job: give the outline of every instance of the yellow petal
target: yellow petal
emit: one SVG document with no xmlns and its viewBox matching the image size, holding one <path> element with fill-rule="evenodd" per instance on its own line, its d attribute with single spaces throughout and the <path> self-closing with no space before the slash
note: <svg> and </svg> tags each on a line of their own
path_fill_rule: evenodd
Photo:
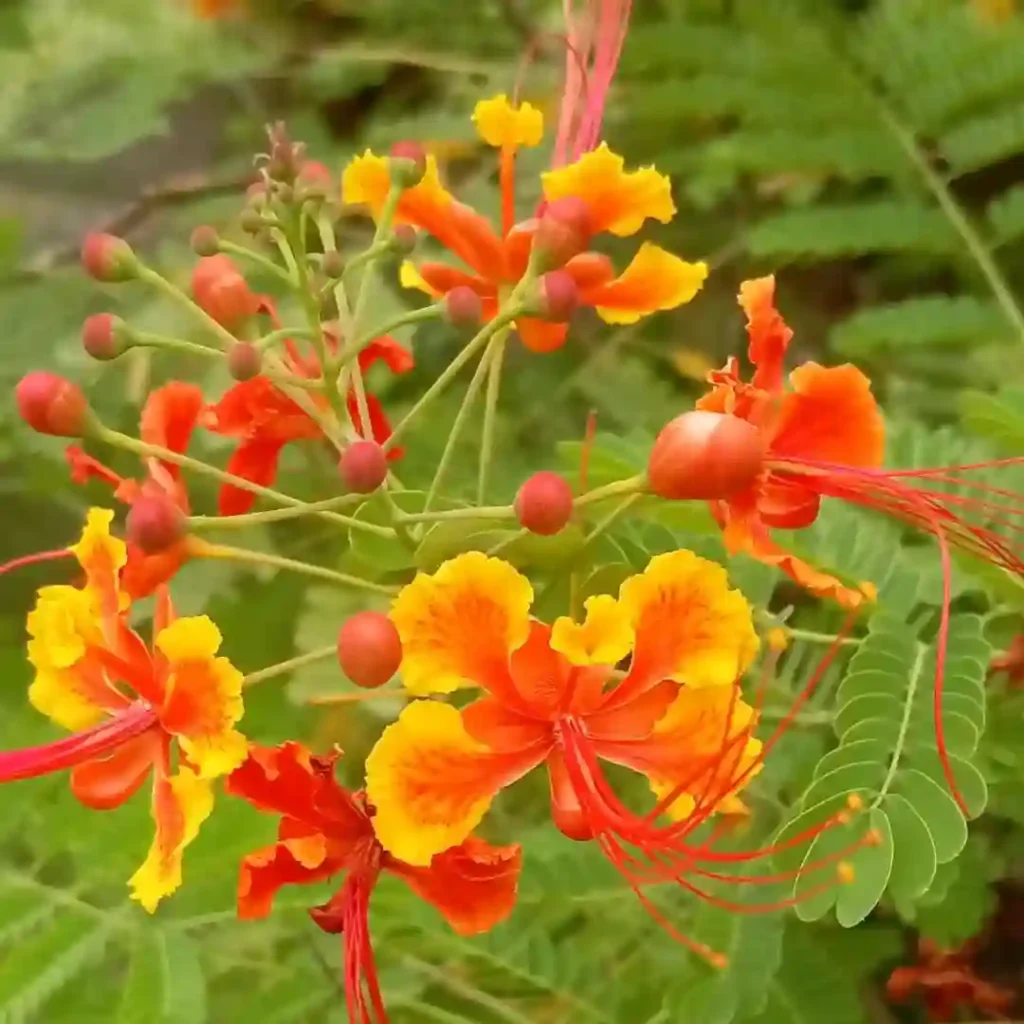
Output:
<svg viewBox="0 0 1024 1024">
<path fill-rule="evenodd" d="M 586 616 L 583 624 L 577 624 L 569 617 L 559 617 L 553 625 L 550 644 L 552 650 L 562 653 L 570 663 L 580 666 L 596 664 L 614 666 L 632 650 L 634 635 L 628 614 L 611 595 L 597 595 L 587 599 L 585 603 Z"/>
<path fill-rule="evenodd" d="M 691 301 L 701 288 L 708 275 L 708 267 L 704 262 L 690 263 L 650 243 L 644 243 L 626 270 L 611 282 L 580 293 L 581 301 L 596 308 L 598 315 L 608 324 L 629 324 L 655 312 L 673 309 Z"/>
<path fill-rule="evenodd" d="M 424 178 L 417 185 L 403 191 L 394 212 L 394 223 L 399 224 L 407 223 L 428 231 L 444 240 L 444 220 L 454 197 L 441 184 L 436 156 L 427 154 Z M 368 150 L 362 155 L 354 158 L 342 172 L 342 197 L 344 204 L 365 205 L 375 219 L 379 218 L 391 188 L 391 178 L 388 158 L 378 156 Z"/>
<path fill-rule="evenodd" d="M 411 261 L 405 260 L 400 267 L 399 276 L 401 287 L 418 290 L 432 297 L 439 297 L 443 294 L 430 286 L 420 273 L 416 266 Z"/>
<path fill-rule="evenodd" d="M 478 101 L 473 114 L 473 121 L 481 138 L 490 146 L 501 147 L 536 146 L 540 143 L 543 133 L 543 116 L 537 108 L 526 102 L 513 106 L 504 93 L 490 99 Z"/>
<path fill-rule="evenodd" d="M 384 206 L 390 187 L 390 173 L 387 158 L 378 156 L 367 149 L 363 154 L 352 159 L 342 173 L 342 199 L 345 204 L 368 206 L 375 217 Z"/>
<path fill-rule="evenodd" d="M 44 669 L 37 672 L 28 690 L 29 701 L 36 710 L 50 718 L 53 722 L 71 731 L 77 731 L 97 724 L 106 714 L 104 708 L 89 698 L 88 693 L 83 691 L 80 679 L 73 670 Z"/>
<path fill-rule="evenodd" d="M 156 646 L 172 662 L 179 661 L 211 658 L 218 651 L 222 641 L 221 632 L 208 616 L 203 615 L 178 619 L 159 633 L 156 639 Z"/>
</svg>

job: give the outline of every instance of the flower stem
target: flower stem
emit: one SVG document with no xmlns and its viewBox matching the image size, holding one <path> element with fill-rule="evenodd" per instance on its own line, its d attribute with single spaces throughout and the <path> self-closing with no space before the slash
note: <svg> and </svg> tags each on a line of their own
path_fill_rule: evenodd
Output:
<svg viewBox="0 0 1024 1024">
<path fill-rule="evenodd" d="M 364 500 L 362 495 L 345 495 L 298 506 L 230 516 L 191 516 L 187 522 L 191 531 L 211 529 L 238 529 L 309 516 L 319 512 L 346 506 Z"/>
<path fill-rule="evenodd" d="M 296 669 L 335 657 L 337 653 L 337 644 L 332 644 L 269 666 L 245 676 L 243 680 L 243 685 L 248 686 L 287 674 Z"/>
<path fill-rule="evenodd" d="M 406 312 L 363 334 L 351 343 L 344 346 L 341 356 L 337 363 L 339 369 L 348 365 L 368 346 L 377 339 L 390 333 L 394 330 L 407 325 L 438 319 L 442 316 L 443 308 L 439 303 Z"/>
<path fill-rule="evenodd" d="M 140 264 L 138 271 L 138 278 L 148 283 L 184 309 L 199 321 L 227 347 L 235 343 L 236 337 L 205 311 L 184 292 L 153 269 Z"/>
<path fill-rule="evenodd" d="M 515 511 L 512 505 L 504 506 L 472 507 L 437 511 L 413 513 L 403 513 L 400 518 L 404 523 L 421 522 L 426 523 L 451 520 L 466 520 L 495 519 L 506 520 L 515 518 Z"/>
<path fill-rule="evenodd" d="M 492 344 L 493 350 L 490 357 L 478 473 L 477 492 L 477 503 L 482 506 L 486 496 L 494 444 L 494 438 L 502 370 L 504 360 L 506 341 L 511 328 L 507 328 L 494 337 Z"/>
<path fill-rule="evenodd" d="M 290 287 L 295 287 L 295 281 L 287 271 L 280 267 L 267 257 L 247 247 L 220 238 L 219 247 L 222 252 L 229 253 L 254 263 L 266 271 L 271 273 Z"/>
<path fill-rule="evenodd" d="M 504 538 L 488 549 L 485 553 L 488 557 L 495 557 L 504 551 L 518 541 L 528 536 L 530 531 L 525 528 L 522 528 L 513 534 Z"/>
<path fill-rule="evenodd" d="M 370 291 L 370 285 L 374 272 L 374 265 L 379 256 L 378 249 L 391 233 L 392 223 L 398 203 L 405 189 L 392 182 L 380 213 L 372 243 L 367 252 L 375 255 L 367 255 L 367 261 L 360 280 L 353 313 L 353 332 L 361 331 L 363 318 Z"/>
<path fill-rule="evenodd" d="M 641 493 L 634 493 L 629 495 L 596 524 L 592 530 L 586 536 L 583 542 L 585 548 L 604 533 L 620 519 L 628 510 L 632 506 L 642 498 Z"/>
<path fill-rule="evenodd" d="M 606 498 L 622 495 L 641 494 L 645 491 L 647 482 L 645 475 L 641 474 L 633 477 L 610 483 L 594 489 L 576 498 L 573 505 L 578 508 Z"/>
<path fill-rule="evenodd" d="M 261 349 L 267 348 L 279 341 L 296 337 L 311 338 L 313 332 L 307 328 L 299 327 L 288 327 L 274 330 L 256 340 L 254 344 Z"/>
<path fill-rule="evenodd" d="M 193 539 L 191 553 L 197 557 L 217 558 L 255 565 L 261 565 L 295 572 L 351 587 L 359 588 L 389 595 L 395 594 L 398 588 L 376 583 L 319 566 L 277 555 L 224 545 L 215 545 Z"/>
</svg>

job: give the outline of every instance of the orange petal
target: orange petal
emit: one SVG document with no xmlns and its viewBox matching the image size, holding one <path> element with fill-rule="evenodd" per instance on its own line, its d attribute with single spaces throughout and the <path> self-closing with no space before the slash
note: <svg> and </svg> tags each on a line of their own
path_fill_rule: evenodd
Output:
<svg viewBox="0 0 1024 1024">
<path fill-rule="evenodd" d="M 610 283 L 616 277 L 614 266 L 610 258 L 603 254 L 592 252 L 584 252 L 574 257 L 567 262 L 564 269 L 572 277 L 581 293 L 589 289 L 596 288 Z"/>
<path fill-rule="evenodd" d="M 491 697 L 484 697 L 470 704 L 461 711 L 464 726 L 471 737 L 496 752 L 519 750 L 543 742 L 550 734 L 550 723 L 515 712 Z M 541 677 L 534 677 L 538 683 L 542 682 Z"/>
<path fill-rule="evenodd" d="M 240 868 L 237 895 L 237 914 L 240 919 L 256 919 L 266 917 L 272 909 L 274 898 L 281 887 L 291 884 L 308 884 L 326 880 L 344 868 L 344 862 L 328 855 L 328 842 L 323 834 L 316 833 L 284 840 L 244 856 Z"/>
<path fill-rule="evenodd" d="M 69 547 L 85 571 L 87 582 L 86 589 L 95 599 L 102 616 L 115 616 L 127 606 L 127 597 L 119 591 L 118 575 L 128 559 L 124 541 L 111 535 L 110 526 L 115 515 L 110 509 L 90 508 L 87 514 L 86 524 L 79 542 Z"/>
<path fill-rule="evenodd" d="M 623 158 L 612 153 L 603 142 L 597 149 L 587 153 L 571 165 L 544 173 L 542 177 L 544 198 L 549 202 L 569 196 L 579 197 L 587 204 L 590 214 L 590 228 L 595 233 L 607 231 L 620 236 L 636 234 L 648 217 L 667 224 L 674 216 L 676 209 L 672 199 L 669 179 L 650 167 L 626 173 Z"/>
<path fill-rule="evenodd" d="M 387 864 L 390 870 L 404 879 L 417 896 L 435 905 L 458 935 L 470 935 L 488 931 L 507 917 L 514 907 L 522 861 L 521 848 L 517 845 L 493 846 L 471 835 L 462 843 L 435 856 L 428 867 L 417 867 L 394 861 Z"/>
<path fill-rule="evenodd" d="M 129 541 L 127 550 L 128 560 L 121 574 L 121 583 L 126 593 L 133 599 L 149 596 L 161 585 L 170 581 L 190 556 L 188 540 L 184 539 L 168 549 L 153 555 L 147 555 Z"/>
<path fill-rule="evenodd" d="M 464 685 L 478 685 L 515 698 L 508 667 L 509 655 L 526 640 L 529 628 L 529 608 L 534 594 L 528 580 L 506 562 L 471 551 L 446 562 L 433 575 L 420 574 L 397 595 L 390 614 L 403 643 L 402 679 L 407 689 L 417 695 L 451 692 Z"/>
<path fill-rule="evenodd" d="M 809 361 L 793 371 L 789 377 L 794 391 L 783 396 L 774 435 L 770 443 L 770 455 L 784 458 L 788 456 L 872 469 L 881 465 L 884 451 L 884 423 L 868 378 L 850 363 L 835 367 L 824 367 Z"/>
<path fill-rule="evenodd" d="M 564 657 L 551 648 L 552 626 L 531 619 L 527 639 L 512 655 L 510 665 L 517 692 L 522 695 L 531 709 L 545 716 L 560 704 L 570 677 L 571 667 Z"/>
<path fill-rule="evenodd" d="M 111 755 L 85 762 L 74 767 L 71 772 L 70 784 L 73 795 L 84 805 L 92 809 L 103 810 L 112 809 L 122 805 L 142 786 L 160 752 L 162 737 L 155 728 L 126 742 Z"/>
<path fill-rule="evenodd" d="M 490 146 L 500 148 L 532 147 L 539 144 L 543 135 L 543 117 L 542 112 L 528 102 L 512 105 L 504 93 L 489 99 L 480 101 L 476 104 L 472 118 L 480 137 Z"/>
<path fill-rule="evenodd" d="M 285 442 L 274 440 L 269 441 L 257 437 L 250 440 L 243 440 L 228 460 L 226 471 L 261 486 L 271 486 L 276 478 L 280 457 Z M 223 516 L 239 515 L 248 512 L 254 505 L 257 497 L 255 493 L 230 484 L 226 484 L 221 487 L 218 498 L 218 513 Z"/>
<path fill-rule="evenodd" d="M 495 795 L 537 765 L 547 753 L 548 745 L 507 753 L 497 753 L 471 738 L 457 709 L 435 701 L 417 701 L 405 707 L 397 721 L 386 728 L 366 761 L 367 797 L 376 810 L 372 825 L 382 846 L 395 857 L 415 866 L 428 866 L 433 856 L 463 842 L 480 822 Z"/>
<path fill-rule="evenodd" d="M 179 618 L 158 634 L 154 643 L 167 660 L 168 674 L 165 686 L 165 698 L 160 713 L 161 723 L 168 732 L 177 736 L 182 749 L 204 780 L 227 774 L 240 765 L 246 758 L 246 742 L 244 736 L 233 727 L 242 716 L 242 674 L 224 657 L 214 657 L 221 644 L 221 633 L 207 616 Z"/>
<path fill-rule="evenodd" d="M 776 309 L 774 303 L 775 282 L 774 275 L 745 281 L 741 284 L 738 300 L 747 317 L 747 329 L 749 341 L 749 357 L 755 368 L 752 384 L 757 387 L 777 393 L 782 387 L 784 357 L 793 333 Z"/>
<path fill-rule="evenodd" d="M 175 777 L 158 776 L 154 786 L 152 811 L 156 827 L 155 837 L 146 859 L 130 880 L 131 897 L 141 903 L 146 910 L 153 913 L 161 900 L 179 887 L 182 879 L 182 857 L 184 848 L 195 838 L 203 821 L 209 816 L 213 807 L 213 792 L 210 784 L 188 768 L 183 766 Z"/>
<path fill-rule="evenodd" d="M 427 262 L 417 266 L 410 261 L 403 261 L 400 270 L 400 283 L 402 287 L 419 290 L 435 298 L 441 297 L 457 286 L 469 287 L 482 296 L 493 296 L 495 292 L 494 286 L 478 277 L 446 264 L 437 262 Z"/>
<path fill-rule="evenodd" d="M 180 454 L 185 453 L 204 404 L 202 390 L 195 385 L 174 381 L 150 393 L 141 414 L 140 437 L 146 443 L 160 446 Z M 168 473 L 177 480 L 181 468 L 168 462 L 165 466 Z"/>
<path fill-rule="evenodd" d="M 562 347 L 565 342 L 568 332 L 568 324 L 551 322 L 529 317 L 519 317 L 516 322 L 516 327 L 520 340 L 527 349 L 540 353 L 552 352 Z"/>
<path fill-rule="evenodd" d="M 651 243 L 644 243 L 626 270 L 616 279 L 604 285 L 582 290 L 580 294 L 581 303 L 594 306 L 599 316 L 606 322 L 612 324 L 630 324 L 654 312 L 672 309 L 691 301 L 703 285 L 708 273 L 707 265 L 703 262 L 689 263 Z"/>
</svg>

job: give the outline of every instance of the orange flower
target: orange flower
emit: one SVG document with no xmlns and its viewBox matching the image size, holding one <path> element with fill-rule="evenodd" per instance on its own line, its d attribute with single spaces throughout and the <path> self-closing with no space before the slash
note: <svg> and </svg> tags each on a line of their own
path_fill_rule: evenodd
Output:
<svg viewBox="0 0 1024 1024">
<path fill-rule="evenodd" d="M 152 650 L 127 624 L 130 601 L 119 580 L 127 557 L 124 543 L 109 534 L 112 511 L 92 508 L 80 542 L 72 549 L 86 575 L 83 588 L 62 585 L 42 587 L 27 623 L 29 660 L 37 672 L 28 692 L 32 705 L 59 725 L 76 732 L 72 737 L 39 747 L 0 754 L 0 781 L 28 778 L 71 767 L 71 791 L 85 806 L 105 810 L 122 805 L 153 774 L 152 812 L 157 830 L 149 855 L 130 881 L 132 896 L 150 911 L 181 884 L 181 855 L 213 808 L 212 779 L 230 773 L 245 757 L 245 739 L 234 727 L 242 714 L 242 676 L 227 659 L 215 656 L 221 641 L 219 630 L 206 616 L 176 619 L 166 591 L 158 595 Z M 171 764 L 177 749 L 177 771 Z"/>
<path fill-rule="evenodd" d="M 281 815 L 277 842 L 246 856 L 241 866 L 238 890 L 238 915 L 246 920 L 269 915 L 276 892 L 284 885 L 320 882 L 344 873 L 344 884 L 328 902 L 309 911 L 320 929 L 343 935 L 345 991 L 349 1020 L 369 1023 L 372 1010 L 379 1024 L 387 1024 L 369 934 L 368 912 L 371 893 L 382 870 L 398 876 L 418 895 L 434 905 L 458 934 L 469 935 L 487 931 L 508 916 L 514 905 L 521 863 L 519 846 L 495 847 L 471 835 L 424 866 L 405 864 L 383 849 L 374 834 L 371 809 L 362 793 L 352 793 L 340 786 L 333 772 L 338 753 L 317 757 L 299 743 L 289 742 L 272 749 L 251 744 L 247 760 L 227 779 L 227 790 L 265 812 Z"/>
<path fill-rule="evenodd" d="M 201 390 L 195 385 L 178 382 L 171 382 L 149 394 L 142 412 L 139 436 L 143 442 L 165 448 L 178 454 L 185 454 L 204 403 Z M 143 495 L 158 495 L 167 498 L 187 516 L 190 512 L 187 490 L 178 465 L 157 459 L 146 459 L 147 477 L 141 482 L 123 478 L 75 445 L 65 449 L 73 481 L 83 485 L 91 479 L 97 479 L 113 487 L 116 499 L 132 506 Z M 150 595 L 159 585 L 168 582 L 190 555 L 188 537 L 183 538 L 166 550 L 149 555 L 130 542 L 127 547 L 127 561 L 121 573 L 121 585 L 132 598 Z"/>
<path fill-rule="evenodd" d="M 401 283 L 439 298 L 458 286 L 469 286 L 481 297 L 485 319 L 493 319 L 501 302 L 526 272 L 540 220 L 535 217 L 515 224 L 514 167 L 517 149 L 540 143 L 543 125 L 541 112 L 527 103 L 513 105 L 504 95 L 477 103 L 473 119 L 484 142 L 500 149 L 501 229 L 498 234 L 487 219 L 453 197 L 440 183 L 435 159 L 428 157 L 425 179 L 402 194 L 395 213 L 395 222 L 411 224 L 428 232 L 469 267 L 468 271 L 437 262 L 402 265 Z M 622 236 L 635 234 L 649 217 L 667 223 L 675 214 L 669 180 L 651 168 L 625 172 L 623 159 L 603 145 L 572 164 L 542 175 L 545 202 L 571 198 L 584 204 L 586 227 L 580 226 L 582 249 L 592 235 L 607 232 Z M 592 306 L 607 323 L 630 323 L 656 311 L 672 309 L 693 299 L 708 273 L 705 263 L 690 263 L 646 242 L 628 268 L 617 278 L 610 260 L 594 252 L 580 252 L 563 265 L 577 286 L 580 304 Z M 368 152 L 350 162 L 343 175 L 343 201 L 367 206 L 375 217 L 380 215 L 391 184 L 388 160 Z M 544 352 L 560 348 L 567 336 L 568 325 L 521 316 L 516 324 L 521 340 L 531 350 Z"/>
<path fill-rule="evenodd" d="M 741 698 L 738 682 L 759 647 L 747 602 L 728 585 L 724 569 L 685 550 L 655 557 L 644 572 L 624 582 L 617 599 L 607 595 L 589 598 L 583 624 L 562 617 L 551 626 L 529 619 L 532 592 L 529 582 L 507 563 L 471 552 L 445 563 L 433 576 L 420 575 L 397 596 L 390 614 L 403 643 L 402 679 L 414 696 L 450 692 L 465 686 L 483 687 L 487 694 L 461 710 L 438 701 L 414 701 L 385 731 L 367 759 L 367 795 L 375 810 L 374 829 L 384 849 L 410 864 L 424 865 L 469 837 L 499 791 L 543 763 L 547 767 L 554 823 L 572 839 L 595 839 L 633 886 L 671 880 L 700 895 L 707 895 L 682 874 L 717 878 L 706 866 L 722 859 L 711 843 L 687 844 L 686 837 L 718 810 L 736 810 L 735 796 L 761 767 L 764 749 L 752 735 L 758 715 Z M 653 812 L 638 816 L 621 804 L 602 774 L 601 761 L 624 766 L 645 775 L 658 799 Z M 624 850 L 625 843 L 640 849 L 648 864 Z M 658 811 L 680 820 L 666 826 L 657 821 Z M 614 666 L 631 654 L 629 671 L 617 672 Z M 740 860 L 764 856 L 767 851 L 754 851 Z"/>
<path fill-rule="evenodd" d="M 241 438 L 226 467 L 229 472 L 263 486 L 270 486 L 275 481 L 281 452 L 286 445 L 296 441 L 321 439 L 323 435 L 319 425 L 299 405 L 277 388 L 269 378 L 259 375 L 246 381 L 235 384 L 204 415 L 204 426 L 216 433 Z M 395 373 L 407 373 L 413 366 L 412 354 L 392 338 L 386 336 L 377 339 L 359 353 L 358 362 L 363 373 L 380 359 Z M 321 377 L 321 367 L 315 355 L 303 355 L 291 339 L 286 342 L 285 364 L 292 373 L 308 379 Z M 219 513 L 226 516 L 247 512 L 255 502 L 255 494 L 226 483 L 220 491 Z M 368 393 L 369 435 L 382 444 L 391 436 L 390 424 L 377 397 Z M 357 433 L 367 436 L 354 391 L 350 390 L 347 397 L 348 412 Z M 334 351 L 340 342 L 335 331 L 327 331 L 328 346 Z M 388 451 L 388 459 L 399 459 L 403 453 L 400 447 Z M 326 400 L 317 395 L 316 402 L 326 409 Z"/>
</svg>

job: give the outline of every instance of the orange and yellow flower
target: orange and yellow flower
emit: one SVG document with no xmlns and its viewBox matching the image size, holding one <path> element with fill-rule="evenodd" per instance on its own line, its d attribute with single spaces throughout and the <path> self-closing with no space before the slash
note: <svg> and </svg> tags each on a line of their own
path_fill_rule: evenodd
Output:
<svg viewBox="0 0 1024 1024">
<path fill-rule="evenodd" d="M 469 267 L 468 271 L 441 262 L 402 265 L 401 283 L 439 298 L 458 286 L 468 286 L 481 297 L 485 318 L 494 318 L 501 302 L 526 273 L 539 220 L 535 217 L 515 223 L 514 164 L 519 147 L 538 145 L 543 133 L 543 115 L 528 103 L 514 105 L 503 95 L 477 103 L 473 118 L 482 140 L 500 150 L 501 228 L 497 233 L 489 220 L 455 198 L 441 183 L 435 159 L 428 157 L 424 180 L 400 195 L 394 220 L 426 231 Z M 544 200 L 549 203 L 572 197 L 586 206 L 586 239 L 605 232 L 620 236 L 634 235 L 648 218 L 667 223 L 676 213 L 669 180 L 651 167 L 626 172 L 623 159 L 603 145 L 569 165 L 542 175 Z M 627 269 L 617 277 L 609 259 L 597 252 L 581 252 L 566 261 L 564 269 L 575 280 L 581 305 L 592 306 L 607 323 L 623 324 L 691 301 L 708 275 L 705 263 L 689 263 L 653 244 L 644 243 Z M 350 163 L 343 175 L 344 202 L 364 205 L 378 218 L 392 185 L 388 159 L 367 152 Z M 550 352 L 565 343 L 568 325 L 522 316 L 515 323 L 522 342 L 533 351 Z"/>
<path fill-rule="evenodd" d="M 434 905 L 458 934 L 469 935 L 487 931 L 508 916 L 514 906 L 522 855 L 518 845 L 495 847 L 471 835 L 421 867 L 402 862 L 383 849 L 374 834 L 372 813 L 363 793 L 348 792 L 335 779 L 334 766 L 338 754 L 319 756 L 293 741 L 272 749 L 251 744 L 247 760 L 228 777 L 226 789 L 263 811 L 281 815 L 277 842 L 244 857 L 238 887 L 238 914 L 245 920 L 269 915 L 276 892 L 284 885 L 313 883 L 344 875 L 342 886 L 328 902 L 309 911 L 312 918 L 325 932 L 343 934 L 344 975 L 348 1015 L 353 1022 L 371 1020 L 366 1008 L 372 1007 L 378 1021 L 386 1020 L 369 933 L 368 911 L 371 894 L 382 870 L 401 878 L 417 895 Z"/>
<path fill-rule="evenodd" d="M 71 768 L 71 791 L 85 806 L 103 810 L 120 806 L 153 775 L 152 810 L 156 831 L 148 856 L 130 881 L 132 896 L 150 912 L 181 884 L 182 854 L 213 807 L 212 780 L 228 774 L 246 758 L 246 740 L 235 727 L 242 714 L 242 676 L 227 659 L 217 656 L 222 636 L 207 616 L 176 618 L 165 591 L 158 595 L 152 649 L 127 624 L 130 600 L 119 578 L 128 557 L 124 543 L 110 534 L 112 511 L 92 508 L 81 540 L 72 549 L 85 575 L 83 587 L 60 585 L 42 587 L 27 622 L 29 659 L 36 672 L 28 694 L 33 707 L 76 735 L 44 746 L 0 754 L 0 782 Z"/>
</svg>

